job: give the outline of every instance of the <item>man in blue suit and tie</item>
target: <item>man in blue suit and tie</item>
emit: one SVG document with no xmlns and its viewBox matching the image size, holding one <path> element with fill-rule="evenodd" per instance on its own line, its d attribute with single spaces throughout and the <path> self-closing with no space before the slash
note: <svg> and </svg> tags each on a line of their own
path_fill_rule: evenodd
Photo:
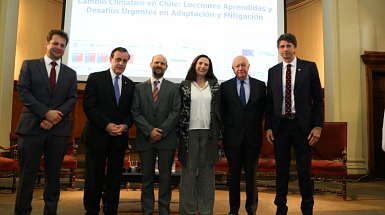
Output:
<svg viewBox="0 0 385 215">
<path fill-rule="evenodd" d="M 62 63 L 61 58 L 68 43 L 68 37 L 66 33 L 60 30 L 51 30 L 48 35 L 45 43 L 46 51 L 44 58 L 24 61 L 20 73 L 18 83 L 18 91 L 19 99 L 24 106 L 16 131 L 19 136 L 18 147 L 20 159 L 19 163 L 20 167 L 19 185 L 17 193 L 15 209 L 15 214 L 31 214 L 32 210 L 31 204 L 35 182 L 40 164 L 40 160 L 44 151 L 44 165 L 45 175 L 44 198 L 45 205 L 44 210 L 44 214 L 56 214 L 58 201 L 60 194 L 60 171 L 64 156 L 67 149 L 67 139 L 71 134 L 70 112 L 75 108 L 77 96 L 77 81 L 76 72 Z"/>
<path fill-rule="evenodd" d="M 324 113 L 324 106 L 321 86 L 317 68 L 315 63 L 298 59 L 295 54 L 297 43 L 295 36 L 289 33 L 280 36 L 277 42 L 279 52 L 284 61 L 269 69 L 267 88 L 267 95 L 266 118 L 265 123 L 266 137 L 269 143 L 274 146 L 277 178 L 276 183 L 277 194 L 275 200 L 277 207 L 277 214 L 287 214 L 288 208 L 286 204 L 287 200 L 286 198 L 288 190 L 289 172 L 291 157 L 291 146 L 293 146 L 295 151 L 299 182 L 300 192 L 302 197 L 301 210 L 304 215 L 311 215 L 313 212 L 314 199 L 313 198 L 313 188 L 311 178 L 311 170 L 312 148 L 317 142 L 320 137 L 323 125 Z"/>
</svg>

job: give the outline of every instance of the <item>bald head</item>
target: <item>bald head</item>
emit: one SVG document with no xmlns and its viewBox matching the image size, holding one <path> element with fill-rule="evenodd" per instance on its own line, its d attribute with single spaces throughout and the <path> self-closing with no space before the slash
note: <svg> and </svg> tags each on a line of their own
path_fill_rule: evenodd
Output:
<svg viewBox="0 0 385 215">
<path fill-rule="evenodd" d="M 153 73 L 152 76 L 157 79 L 162 78 L 164 74 L 168 67 L 166 58 L 162 55 L 158 55 L 154 56 L 151 63 L 150 64 Z"/>
<path fill-rule="evenodd" d="M 246 57 L 242 56 L 236 56 L 238 57 L 234 58 L 232 67 L 237 79 L 241 80 L 239 81 L 243 81 L 248 77 L 248 73 L 250 65 Z"/>
</svg>

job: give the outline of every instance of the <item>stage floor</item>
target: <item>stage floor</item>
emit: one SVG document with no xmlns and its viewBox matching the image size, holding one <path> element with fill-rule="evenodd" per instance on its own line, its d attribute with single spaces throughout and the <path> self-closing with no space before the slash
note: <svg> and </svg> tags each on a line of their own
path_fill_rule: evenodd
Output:
<svg viewBox="0 0 385 215">
<path fill-rule="evenodd" d="M 347 187 L 347 201 L 343 200 L 341 195 L 316 192 L 314 196 L 315 200 L 314 211 L 314 215 L 385 215 L 385 180 L 373 180 L 368 182 L 364 181 L 360 182 L 348 182 Z M 76 181 L 76 191 L 71 191 L 63 186 L 58 209 L 58 214 L 63 215 L 80 215 L 85 213 L 83 206 L 83 190 L 84 180 L 80 179 Z M 129 190 L 122 189 L 120 195 L 120 203 L 118 211 L 119 214 L 139 215 L 141 207 L 140 202 L 140 184 L 136 183 L 131 183 Z M 276 208 L 274 204 L 275 192 L 275 188 L 259 188 L 259 204 L 257 212 L 258 215 L 274 215 Z M 228 214 L 229 210 L 228 196 L 229 194 L 227 185 L 217 185 L 216 192 L 214 210 L 214 214 Z M 298 182 L 290 182 L 288 198 L 289 215 L 301 215 L 300 206 L 301 200 L 298 187 Z M 9 215 L 13 214 L 15 198 L 17 194 L 13 194 L 8 190 L 0 190 L 0 214 Z M 33 208 L 32 214 L 42 214 L 44 205 L 43 198 L 43 188 L 39 187 L 34 189 L 34 195 L 32 204 Z M 171 209 L 172 214 L 178 214 L 179 200 L 179 192 L 178 187 L 173 186 Z M 245 184 L 241 182 L 241 206 L 239 214 L 246 214 L 244 207 L 246 197 L 245 192 Z M 340 189 L 340 183 L 320 182 L 316 182 L 315 186 Z M 11 184 L 11 179 L 0 179 L 0 186 L 7 186 Z M 155 194 L 157 200 L 158 189 L 155 187 Z M 261 183 L 272 183 L 270 182 L 258 182 Z"/>
</svg>

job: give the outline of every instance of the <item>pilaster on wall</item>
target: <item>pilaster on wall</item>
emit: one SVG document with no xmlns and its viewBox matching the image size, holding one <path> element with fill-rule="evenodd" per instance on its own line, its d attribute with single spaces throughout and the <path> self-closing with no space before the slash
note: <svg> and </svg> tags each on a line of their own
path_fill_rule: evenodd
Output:
<svg viewBox="0 0 385 215">
<path fill-rule="evenodd" d="M 348 150 L 347 148 L 348 162 L 348 175 L 363 175 L 367 173 L 367 166 L 364 159 L 363 152 L 363 148 L 367 146 L 366 123 L 366 108 L 364 111 L 361 104 L 367 102 L 362 100 L 362 93 L 366 93 L 362 88 L 360 64 L 360 43 L 358 13 L 358 0 L 347 1 L 341 0 L 322 0 L 324 34 L 325 84 L 325 111 L 326 121 L 341 121 L 348 122 Z"/>
<path fill-rule="evenodd" d="M 3 146 L 9 146 L 10 141 L 9 137 L 11 129 L 11 117 L 12 109 L 13 87 L 13 77 L 15 57 L 18 18 L 19 0 L 1 0 L 0 3 L 0 144 Z"/>
</svg>

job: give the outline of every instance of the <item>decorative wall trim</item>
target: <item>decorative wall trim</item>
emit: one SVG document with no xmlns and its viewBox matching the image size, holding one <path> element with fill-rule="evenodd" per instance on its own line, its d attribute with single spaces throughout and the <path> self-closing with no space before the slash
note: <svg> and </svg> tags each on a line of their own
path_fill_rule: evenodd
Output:
<svg viewBox="0 0 385 215">
<path fill-rule="evenodd" d="M 287 1 L 286 5 L 286 9 L 288 13 L 290 12 L 294 12 L 300 10 L 304 8 L 312 5 L 322 0 L 295 0 L 293 1 Z"/>
</svg>

